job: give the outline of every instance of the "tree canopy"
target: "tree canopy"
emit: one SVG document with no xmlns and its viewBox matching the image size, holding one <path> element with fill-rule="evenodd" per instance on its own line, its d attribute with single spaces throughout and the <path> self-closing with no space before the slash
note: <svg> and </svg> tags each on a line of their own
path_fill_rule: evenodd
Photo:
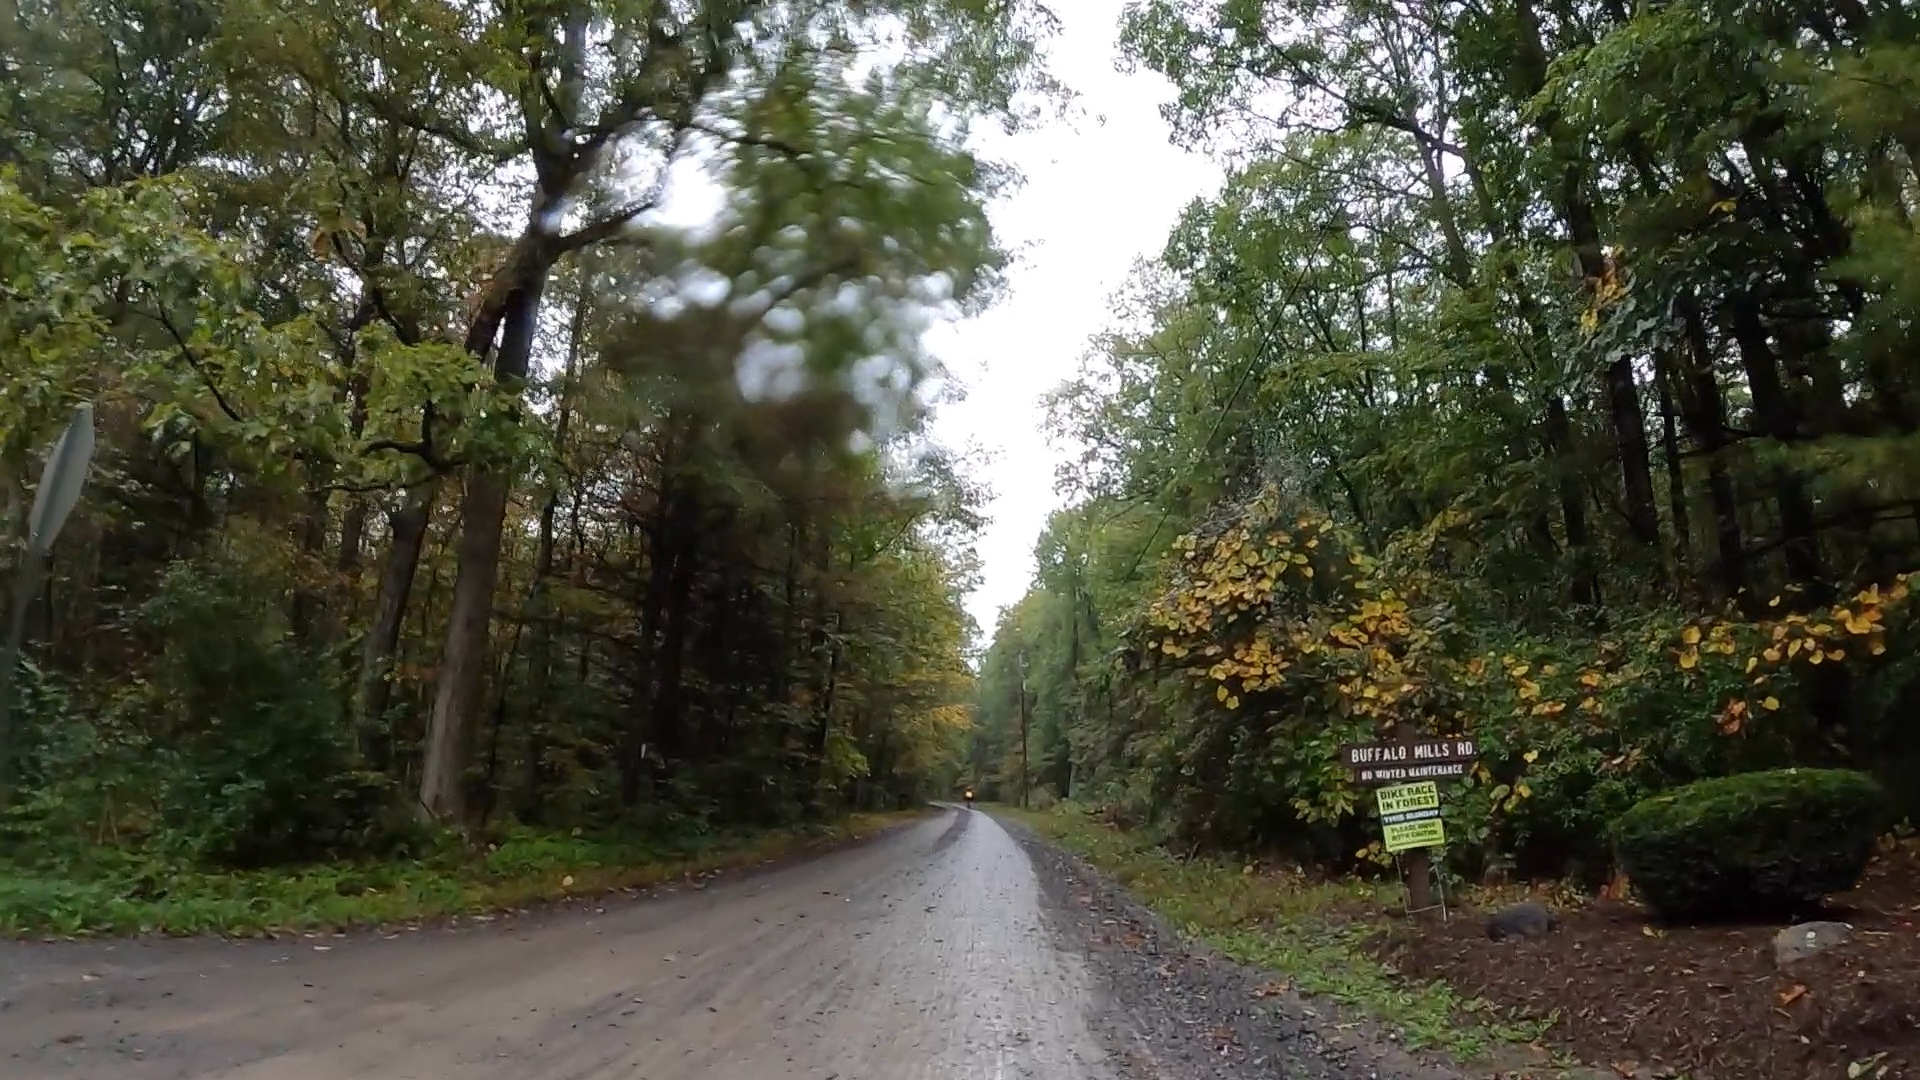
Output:
<svg viewBox="0 0 1920 1080">
<path fill-rule="evenodd" d="M 1217 846 L 1285 849 L 1337 862 L 1380 857 L 1338 745 L 1411 732 L 1477 735 L 1481 763 L 1448 811 L 1457 862 L 1555 871 L 1604 868 L 1603 823 L 1642 795 L 1694 778 L 1778 764 L 1854 764 L 1902 777 L 1916 761 L 1907 573 L 1920 562 L 1915 460 L 1916 134 L 1903 101 L 1918 79 L 1914 12 L 1893 4 L 1333 3 L 1141 0 L 1122 23 L 1125 59 L 1172 80 L 1175 137 L 1228 163 L 1223 190 L 1189 207 L 1158 258 L 1139 268 L 1076 378 L 1052 399 L 1056 436 L 1077 455 L 1062 485 L 1070 500 L 1037 541 L 1038 577 L 997 629 L 976 705 L 997 777 L 1020 697 L 1007 657 L 1027 652 L 1036 770 L 1030 782 Z"/>
<path fill-rule="evenodd" d="M 6 817 L 21 859 L 66 857 L 75 841 L 243 866 L 389 851 L 410 843 L 414 817 L 457 826 L 577 828 L 762 826 L 905 802 L 955 783 L 965 750 L 971 540 L 982 495 L 925 425 L 926 326 L 991 300 L 1004 259 L 983 208 L 1009 172 L 966 149 L 971 124 L 1022 124 L 1057 93 L 1039 63 L 1052 18 L 1038 5 L 785 3 L 754 0 L 411 0 L 344 6 L 321 0 L 29 0 L 0 27 L 0 357 L 0 466 L 16 537 L 43 451 L 79 401 L 93 402 L 102 438 L 92 484 L 31 607 L 22 760 Z M 706 192 L 718 214 L 687 216 Z"/>
</svg>

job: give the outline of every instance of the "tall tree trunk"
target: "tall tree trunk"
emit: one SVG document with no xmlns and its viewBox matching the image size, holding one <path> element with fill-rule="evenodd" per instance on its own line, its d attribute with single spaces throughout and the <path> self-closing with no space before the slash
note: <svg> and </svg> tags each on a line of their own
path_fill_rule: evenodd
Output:
<svg viewBox="0 0 1920 1080">
<path fill-rule="evenodd" d="M 1570 596 L 1576 606 L 1598 609 L 1602 602 L 1599 571 L 1587 521 L 1583 484 L 1572 465 L 1572 430 L 1564 398 L 1556 393 L 1548 398 L 1541 420 L 1543 439 L 1554 480 L 1571 566 Z M 1544 314 L 1532 290 L 1511 258 L 1498 258 L 1501 279 L 1524 326 L 1531 374 L 1544 379 L 1553 368 L 1551 337 Z M 1470 152 L 1463 161 L 1485 227 L 1497 246 L 1518 228 L 1512 211 L 1501 208 L 1474 156 Z M 1533 529 L 1536 540 L 1549 555 L 1553 548 L 1550 526 L 1543 533 L 1537 517 Z M 1505 373 L 1494 373 L 1498 380 L 1505 381 Z"/>
<path fill-rule="evenodd" d="M 660 499 L 648 528 L 648 575 L 641 606 L 630 713 L 622 738 L 619 755 L 622 806 L 630 808 L 637 805 L 644 790 L 648 743 L 654 727 L 658 641 L 677 549 L 672 536 L 671 503 L 677 498 L 669 466 L 663 466 Z"/>
<path fill-rule="evenodd" d="M 1678 419 L 1673 390 L 1675 378 L 1673 370 L 1674 359 L 1670 349 L 1660 349 L 1655 352 L 1655 376 L 1661 425 L 1661 442 L 1668 485 L 1669 509 L 1673 534 L 1673 551 L 1676 580 L 1684 583 L 1693 579 L 1688 570 L 1692 562 L 1690 521 L 1678 430 Z"/>
<path fill-rule="evenodd" d="M 533 634 L 529 649 L 531 713 L 528 717 L 520 812 L 530 822 L 539 817 L 545 780 L 544 760 L 547 737 L 546 711 L 552 682 L 554 617 L 551 580 L 555 561 L 557 514 L 561 492 L 557 489 L 548 494 L 541 511 L 529 605 Z M 580 281 L 570 326 L 554 439 L 562 454 L 567 452 L 574 394 L 591 293 L 584 273 Z"/>
<path fill-rule="evenodd" d="M 1656 547 L 1659 543 L 1657 511 L 1641 401 L 1630 357 L 1621 356 L 1606 364 L 1603 385 L 1632 531 L 1637 541 Z M 1557 111 L 1549 109 L 1540 114 L 1535 126 L 1545 138 L 1559 174 L 1552 202 L 1568 232 L 1579 274 L 1593 287 L 1608 279 L 1609 269 L 1599 233 L 1599 221 L 1589 189 L 1593 169 L 1582 143 L 1568 132 Z M 1515 29 L 1512 69 L 1523 98 L 1533 98 L 1545 88 L 1549 72 L 1547 47 L 1540 20 L 1531 0 L 1515 0 Z"/>
<path fill-rule="evenodd" d="M 1756 598 L 1747 592 L 1746 556 L 1737 493 L 1726 455 L 1731 441 L 1727 425 L 1727 409 L 1715 368 L 1715 355 L 1700 308 L 1692 295 L 1684 295 L 1677 301 L 1688 346 L 1688 360 L 1678 385 L 1678 403 L 1683 421 L 1707 459 L 1709 503 L 1714 521 L 1717 574 L 1727 595 L 1736 597 L 1750 614 L 1757 611 Z"/>
<path fill-rule="evenodd" d="M 808 813 L 816 816 L 821 812 L 820 785 L 823 779 L 831 716 L 831 696 L 836 682 L 838 655 L 831 646 L 832 636 L 828 630 L 829 614 L 826 578 L 832 567 L 832 541 L 825 528 L 820 528 L 815 535 L 814 563 L 819 579 L 814 589 L 805 626 L 809 654 L 817 666 L 814 698 L 815 722 L 804 743 L 806 772 L 812 779 L 805 797 Z"/>
<path fill-rule="evenodd" d="M 322 488 L 307 497 L 299 521 L 293 572 L 295 576 L 289 610 L 289 621 L 294 639 L 303 644 L 311 644 L 316 640 L 325 609 L 325 597 L 320 578 L 329 517 L 328 493 Z"/>
<path fill-rule="evenodd" d="M 508 648 L 499 669 L 481 791 L 482 804 L 478 818 L 482 824 L 490 820 L 498 803 L 501 784 L 499 776 L 500 752 L 509 712 L 509 698 L 513 667 L 519 655 L 526 625 L 524 618 L 515 623 Z"/>
<path fill-rule="evenodd" d="M 527 734 L 521 787 L 520 812 L 524 820 L 535 823 L 540 817 L 546 780 L 545 758 L 548 734 L 547 712 L 554 668 L 553 644 L 554 616 L 550 580 L 555 559 L 555 528 L 559 495 L 556 491 L 548 496 L 541 513 L 535 559 L 531 612 L 533 619 L 533 636 L 529 651 L 529 699 L 531 710 L 527 720 Z M 563 403 L 561 425 L 566 424 L 566 407 Z"/>
<path fill-rule="evenodd" d="M 517 398 L 530 369 L 542 300 L 558 256 L 550 223 L 558 221 L 580 177 L 594 166 L 597 153 L 579 153 L 566 126 L 583 113 L 588 65 L 589 7 L 575 2 L 564 7 L 558 54 L 558 79 L 539 114 L 526 111 L 524 133 L 531 144 L 536 187 L 526 225 L 501 273 L 508 290 L 499 304 L 500 340 L 493 367 L 499 384 Z M 493 595 L 498 576 L 502 534 L 509 497 L 509 479 L 495 470 L 472 469 L 463 506 L 459 566 L 425 756 L 419 803 L 424 814 L 444 821 L 465 818 L 463 779 L 474 715 L 482 688 Z M 493 338 L 490 313 L 483 311 L 465 342 L 469 353 L 484 357 Z M 551 14 L 529 14 L 531 29 Z"/>
<path fill-rule="evenodd" d="M 366 498 L 356 495 L 349 499 L 342 521 L 340 548 L 336 566 L 350 584 L 356 580 L 363 561 L 366 527 L 369 513 Z"/>
<path fill-rule="evenodd" d="M 1796 408 L 1780 378 L 1778 365 L 1759 314 L 1759 303 L 1751 296 L 1736 297 L 1731 306 L 1732 333 L 1747 377 L 1755 415 L 1764 434 L 1784 447 L 1795 441 L 1800 431 Z M 1790 579 L 1802 586 L 1808 601 L 1817 605 L 1831 600 L 1831 583 L 1826 580 L 1812 506 L 1804 481 L 1790 465 L 1780 464 L 1773 467 L 1773 479 L 1781 523 L 1785 561 Z"/>
<path fill-rule="evenodd" d="M 685 697 L 684 670 L 695 588 L 698 573 L 701 513 L 699 500 L 690 492 L 683 492 L 675 511 L 674 531 L 677 548 L 668 585 L 659 661 L 659 688 L 654 711 L 654 729 L 664 765 L 663 778 L 669 778 L 685 762 L 687 742 L 683 726 Z"/>
<path fill-rule="evenodd" d="M 389 547 L 376 598 L 373 624 L 363 642 L 356 700 L 356 724 L 362 754 L 370 767 L 383 771 L 391 766 L 391 742 L 384 718 L 391 698 L 392 661 L 397 651 L 430 520 L 430 513 L 437 482 L 431 479 L 417 483 L 408 489 L 401 507 L 389 515 Z"/>
<path fill-rule="evenodd" d="M 816 707 L 816 718 L 810 748 L 813 764 L 813 781 L 809 793 L 809 805 L 812 817 L 823 817 L 826 809 L 821 797 L 827 769 L 828 749 L 831 740 L 832 724 L 841 658 L 841 651 L 837 635 L 823 629 L 826 663 Z M 832 620 L 837 631 L 840 621 L 836 615 Z"/>
<path fill-rule="evenodd" d="M 444 821 L 463 821 L 467 812 L 464 779 L 474 714 L 480 699 L 487 656 L 490 622 L 510 486 L 508 476 L 489 468 L 471 469 L 462 508 L 462 524 L 456 577 L 423 764 L 419 806 L 428 817 Z M 548 267 L 538 264 L 509 297 L 503 317 L 500 347 L 495 369 L 502 384 L 516 389 L 528 373 Z"/>
<path fill-rule="evenodd" d="M 1548 399 L 1545 417 L 1545 431 L 1552 458 L 1567 541 L 1573 564 L 1571 588 L 1573 603 L 1597 610 L 1603 602 L 1596 556 L 1592 546 L 1581 485 L 1571 466 L 1571 426 L 1564 399 L 1556 394 Z"/>
<path fill-rule="evenodd" d="M 1615 449 L 1620 467 L 1628 521 L 1633 538 L 1652 552 L 1658 577 L 1665 579 L 1664 562 L 1660 553 L 1659 519 L 1641 402 L 1631 360 L 1623 357 L 1608 364 L 1605 373 L 1605 385 Z"/>
</svg>

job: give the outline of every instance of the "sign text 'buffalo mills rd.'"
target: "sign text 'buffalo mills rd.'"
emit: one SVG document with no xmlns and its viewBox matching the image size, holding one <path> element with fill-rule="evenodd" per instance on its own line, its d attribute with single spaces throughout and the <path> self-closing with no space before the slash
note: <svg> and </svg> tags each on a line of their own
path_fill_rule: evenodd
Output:
<svg viewBox="0 0 1920 1080">
<path fill-rule="evenodd" d="M 1343 761 L 1354 773 L 1356 782 L 1365 785 L 1394 784 L 1415 781 L 1457 778 L 1467 774 L 1477 755 L 1477 748 L 1471 738 L 1450 738 L 1352 744 L 1342 747 Z"/>
</svg>

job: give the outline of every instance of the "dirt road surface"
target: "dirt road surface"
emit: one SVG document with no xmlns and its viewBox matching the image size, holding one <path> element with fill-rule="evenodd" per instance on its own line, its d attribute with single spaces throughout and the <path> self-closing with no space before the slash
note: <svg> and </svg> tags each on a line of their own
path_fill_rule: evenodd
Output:
<svg viewBox="0 0 1920 1080">
<path fill-rule="evenodd" d="M 1175 986 L 1134 991 L 1100 960 L 1092 939 L 1118 919 L 1064 911 L 1063 877 L 984 813 L 949 809 L 849 850 L 701 889 L 456 929 L 256 942 L 200 940 L 0 945 L 0 1077 L 28 1080 L 361 1080 L 602 1080 L 1128 1080 L 1241 1076 L 1233 1055 L 1205 1043 L 1207 993 L 1168 1021 L 1153 1018 L 1182 992 Z M 1272 1068 L 1299 1052 L 1301 1031 L 1286 1029 L 1246 1076 L 1361 1077 L 1316 1052 L 1306 1067 Z M 1154 1009 L 1122 997 L 1155 996 Z"/>
</svg>

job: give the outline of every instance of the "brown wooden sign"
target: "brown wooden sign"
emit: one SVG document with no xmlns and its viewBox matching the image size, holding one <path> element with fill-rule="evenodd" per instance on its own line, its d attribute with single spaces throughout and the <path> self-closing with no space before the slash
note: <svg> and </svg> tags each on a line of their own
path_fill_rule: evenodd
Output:
<svg viewBox="0 0 1920 1080">
<path fill-rule="evenodd" d="M 1477 748 L 1470 737 L 1443 738 L 1427 738 L 1405 741 L 1386 741 L 1342 746 L 1342 759 L 1353 773 L 1357 783 L 1370 786 L 1465 777 L 1477 760 Z"/>
</svg>

